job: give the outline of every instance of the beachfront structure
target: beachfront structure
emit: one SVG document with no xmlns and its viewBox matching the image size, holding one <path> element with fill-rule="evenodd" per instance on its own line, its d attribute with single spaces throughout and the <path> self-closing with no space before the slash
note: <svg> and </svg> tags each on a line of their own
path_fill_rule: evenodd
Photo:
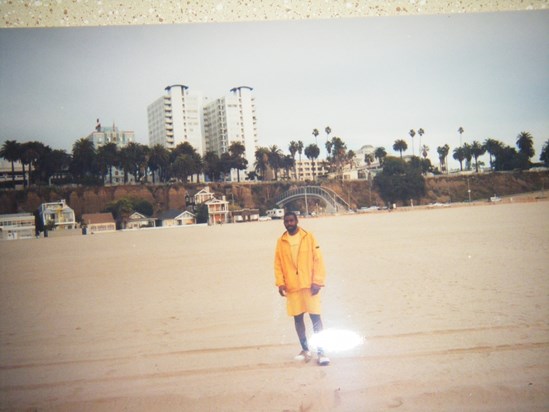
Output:
<svg viewBox="0 0 549 412">
<path fill-rule="evenodd" d="M 290 170 L 290 180 L 311 181 L 316 179 L 320 176 L 325 176 L 328 172 L 327 166 L 324 161 L 317 160 L 313 162 L 307 159 L 308 160 L 295 160 L 295 167 Z M 283 176 L 285 171 L 279 172 L 279 176 Z"/>
<path fill-rule="evenodd" d="M 54 229 L 72 229 L 76 228 L 76 222 L 74 210 L 67 205 L 65 200 L 63 199 L 55 202 L 42 203 L 38 210 L 39 217 L 44 227 L 53 226 Z"/>
<path fill-rule="evenodd" d="M 123 220 L 122 225 L 124 229 L 139 229 L 147 227 L 155 227 L 155 219 L 144 215 L 138 212 L 133 212 L 129 217 Z"/>
<path fill-rule="evenodd" d="M 194 196 L 194 205 L 203 204 L 207 205 L 209 218 L 208 220 L 208 224 L 213 225 L 213 224 L 228 223 L 229 221 L 229 203 L 223 195 L 221 199 L 217 199 L 208 186 L 198 192 Z"/>
<path fill-rule="evenodd" d="M 173 210 L 169 210 L 159 214 L 157 218 L 158 225 L 156 226 L 167 227 L 181 226 L 193 224 L 196 222 L 195 215 L 188 211 Z"/>
<path fill-rule="evenodd" d="M 115 143 L 118 149 L 126 147 L 129 143 L 133 143 L 135 139 L 135 133 L 132 131 L 127 131 L 121 130 L 113 123 L 113 127 L 103 127 L 101 124 L 99 119 L 97 119 L 95 130 L 85 138 L 92 142 L 96 150 L 109 143 Z M 112 185 L 124 184 L 124 174 L 123 170 L 113 166 L 111 172 L 106 174 L 104 181 L 105 184 L 110 184 L 110 176 L 112 175 Z M 129 183 L 135 182 L 134 175 L 128 174 L 127 178 Z"/>
<path fill-rule="evenodd" d="M 205 152 L 210 151 L 215 153 L 219 156 L 228 151 L 231 144 L 236 142 L 240 143 L 244 146 L 245 150 L 244 156 L 248 163 L 248 171 L 253 170 L 253 166 L 255 159 L 255 152 L 258 146 L 258 139 L 256 117 L 255 98 L 253 94 L 253 88 L 246 86 L 241 86 L 230 89 L 230 94 L 214 100 L 207 104 L 204 108 L 204 122 Z M 237 180 L 237 171 L 232 169 L 230 177 L 231 182 Z"/>
<path fill-rule="evenodd" d="M 14 214 L 8 214 L 0 215 L 0 240 L 6 240 L 27 239 L 35 237 L 35 216 L 31 213 L 18 213 Z"/>
<path fill-rule="evenodd" d="M 259 209 L 252 209 L 246 208 L 241 210 L 233 211 L 232 214 L 233 222 L 237 223 L 258 221 L 259 219 Z"/>
<path fill-rule="evenodd" d="M 165 87 L 165 94 L 160 97 L 147 107 L 149 138 L 149 145 L 152 146 L 159 144 L 169 149 L 173 149 L 180 143 L 187 142 L 193 146 L 199 154 L 203 155 L 204 141 L 204 137 L 202 121 L 202 115 L 203 105 L 205 100 L 201 92 L 192 90 L 187 86 L 179 84 L 176 84 Z"/>
<path fill-rule="evenodd" d="M 116 232 L 116 223 L 111 213 L 92 213 L 90 214 L 83 214 L 81 219 L 82 233 L 85 234 L 92 234 L 99 233 Z"/>
</svg>

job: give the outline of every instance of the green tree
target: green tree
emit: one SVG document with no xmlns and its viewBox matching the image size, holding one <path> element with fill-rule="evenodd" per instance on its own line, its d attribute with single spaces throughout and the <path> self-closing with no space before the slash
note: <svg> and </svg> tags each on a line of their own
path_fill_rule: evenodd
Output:
<svg viewBox="0 0 549 412">
<path fill-rule="evenodd" d="M 464 131 L 463 127 L 459 127 L 458 130 L 458 132 L 460 136 L 460 148 L 462 145 L 462 135 L 464 132 Z"/>
<path fill-rule="evenodd" d="M 262 180 L 265 180 L 265 175 L 268 169 L 269 165 L 269 149 L 265 147 L 260 147 L 256 149 L 255 156 L 255 161 L 254 166 L 255 170 Z"/>
<path fill-rule="evenodd" d="M 411 199 L 419 199 L 425 195 L 425 182 L 420 165 L 420 159 L 407 163 L 403 159 L 394 157 L 386 157 L 383 171 L 375 176 L 374 183 L 377 187 L 381 196 L 384 201 L 393 204 L 400 200 L 403 204 L 407 204 Z"/>
<path fill-rule="evenodd" d="M 379 147 L 375 149 L 374 154 L 375 158 L 379 161 L 380 166 L 383 166 L 384 160 L 387 156 L 387 153 L 384 147 Z"/>
<path fill-rule="evenodd" d="M 195 165 L 193 160 L 192 155 L 186 154 L 180 154 L 171 165 L 171 175 L 179 179 L 184 183 L 186 183 L 189 176 L 193 174 Z"/>
<path fill-rule="evenodd" d="M 299 146 L 298 142 L 292 141 L 291 141 L 288 148 L 291 156 L 294 162 L 294 172 L 296 179 L 300 179 L 299 178 L 297 175 L 297 169 L 295 166 L 296 165 L 295 158 L 296 153 L 299 151 Z"/>
<path fill-rule="evenodd" d="M 286 178 L 290 180 L 290 170 L 295 167 L 295 159 L 293 158 L 291 154 L 289 155 L 283 155 L 281 161 L 281 165 L 284 170 L 285 170 Z"/>
<path fill-rule="evenodd" d="M 466 143 L 464 143 L 462 147 L 463 147 L 464 154 L 466 166 L 466 170 L 471 170 L 472 151 L 472 147 L 470 144 Z"/>
<path fill-rule="evenodd" d="M 218 180 L 221 173 L 220 158 L 216 153 L 212 151 L 208 151 L 204 156 L 204 172 L 212 182 Z"/>
<path fill-rule="evenodd" d="M 77 178 L 81 182 L 85 181 L 96 182 L 96 178 L 98 174 L 97 152 L 92 141 L 85 138 L 81 138 L 74 143 L 72 149 L 72 160 L 69 169 L 73 176 Z"/>
<path fill-rule="evenodd" d="M 493 171 L 494 167 L 494 159 L 493 159 L 498 151 L 502 147 L 502 143 L 494 139 L 490 138 L 487 138 L 484 143 L 484 148 L 485 146 L 487 152 L 489 153 L 490 167 Z"/>
<path fill-rule="evenodd" d="M 402 158 L 402 156 L 403 152 L 407 150 L 408 147 L 406 142 L 405 141 L 401 139 L 396 139 L 393 145 L 393 150 L 394 150 L 400 153 L 400 157 Z"/>
<path fill-rule="evenodd" d="M 19 160 L 20 160 L 21 156 L 21 144 L 14 140 L 7 140 L 2 146 L 0 150 L 0 157 L 11 163 L 12 177 L 12 184 L 15 188 L 15 172 L 14 163 Z"/>
<path fill-rule="evenodd" d="M 445 145 L 437 147 L 437 152 L 439 156 L 439 160 L 441 167 L 441 171 L 447 170 L 448 169 L 446 165 L 447 164 L 446 160 L 449 152 L 449 146 L 450 145 L 446 144 Z"/>
<path fill-rule="evenodd" d="M 327 159 L 330 164 L 335 172 L 339 174 L 342 172 L 343 166 L 347 160 L 347 148 L 345 143 L 340 137 L 334 136 L 331 140 L 327 141 L 325 145 L 328 153 Z"/>
<path fill-rule="evenodd" d="M 160 144 L 157 144 L 150 148 L 148 160 L 148 167 L 152 174 L 153 184 L 155 184 L 155 178 L 158 173 L 160 183 L 167 180 L 167 173 L 170 162 L 170 154 L 167 148 Z"/>
<path fill-rule="evenodd" d="M 412 140 L 412 156 L 416 155 L 415 154 L 414 145 L 414 138 L 416 134 L 416 133 L 412 128 L 409 132 L 409 134 Z"/>
<path fill-rule="evenodd" d="M 320 151 L 319 147 L 315 144 L 310 144 L 305 148 L 304 153 L 307 158 L 312 161 L 312 167 L 313 181 L 315 178 L 315 161 L 318 157 L 320 153 Z"/>
<path fill-rule="evenodd" d="M 281 168 L 282 158 L 283 155 L 281 150 L 275 145 L 274 145 L 269 148 L 268 155 L 268 162 L 274 173 L 274 180 L 277 181 L 278 179 L 278 170 Z"/>
<path fill-rule="evenodd" d="M 456 147 L 458 148 L 454 148 L 453 154 L 453 158 L 459 162 L 460 166 L 460 171 L 463 171 L 463 162 L 465 159 L 465 153 L 463 147 Z"/>
<path fill-rule="evenodd" d="M 199 203 L 196 207 L 195 209 L 196 223 L 201 224 L 208 223 L 209 219 L 209 214 L 208 207 L 207 205 L 203 203 Z"/>
<path fill-rule="evenodd" d="M 541 152 L 539 160 L 542 161 L 545 166 L 549 166 L 549 140 L 547 140 L 544 144 Z"/>
<path fill-rule="evenodd" d="M 374 154 L 372 153 L 366 153 L 364 157 L 364 161 L 366 164 L 369 169 L 370 167 L 373 162 L 375 158 Z"/>
<path fill-rule="evenodd" d="M 248 164 L 248 160 L 244 157 L 245 151 L 245 146 L 240 142 L 234 142 L 230 145 L 228 150 L 232 160 L 232 168 L 237 169 L 237 181 L 240 182 L 240 171 L 246 169 Z"/>
<path fill-rule="evenodd" d="M 476 173 L 480 172 L 479 171 L 479 163 L 478 158 L 484 154 L 486 153 L 486 149 L 484 145 L 477 141 L 473 141 L 471 145 L 471 153 L 473 157 L 475 160 L 475 165 Z"/>
<path fill-rule="evenodd" d="M 520 157 L 521 163 L 521 169 L 528 169 L 530 166 L 530 160 L 535 154 L 533 139 L 532 135 L 528 132 L 522 131 L 517 137 L 516 144 L 519 150 L 518 153 Z"/>
<path fill-rule="evenodd" d="M 318 146 L 317 137 L 319 134 L 319 133 L 318 129 L 314 128 L 312 133 L 315 138 L 315 144 L 317 144 Z"/>
<path fill-rule="evenodd" d="M 112 175 L 112 168 L 118 164 L 118 146 L 114 143 L 110 142 L 102 146 L 97 149 L 97 155 L 98 165 L 103 178 L 108 173 L 111 186 L 113 182 Z"/>
</svg>

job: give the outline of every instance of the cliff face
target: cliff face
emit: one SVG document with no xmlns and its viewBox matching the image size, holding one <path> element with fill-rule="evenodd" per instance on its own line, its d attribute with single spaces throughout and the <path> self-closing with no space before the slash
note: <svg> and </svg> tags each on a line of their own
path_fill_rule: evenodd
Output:
<svg viewBox="0 0 549 412">
<path fill-rule="evenodd" d="M 203 188 L 206 184 L 188 184 L 186 185 L 154 186 L 130 186 L 79 188 L 33 188 L 22 191 L 5 190 L 0 192 L 0 214 L 22 212 L 31 212 L 37 209 L 41 203 L 65 199 L 70 207 L 74 209 L 78 220 L 83 213 L 95 213 L 104 210 L 109 203 L 125 197 L 129 197 L 146 200 L 151 203 L 155 214 L 170 209 L 182 210 L 185 206 L 185 194 L 192 195 Z M 471 200 L 486 200 L 492 195 L 504 196 L 549 189 L 549 171 L 537 172 L 491 173 L 452 176 L 442 176 L 426 178 L 426 196 L 419 200 L 419 204 L 455 202 L 468 201 L 471 189 Z M 218 197 L 224 196 L 234 208 L 259 208 L 262 212 L 274 206 L 274 198 L 290 188 L 295 187 L 295 183 L 282 182 L 268 183 L 217 183 L 209 184 L 210 189 Z M 335 191 L 354 208 L 373 205 L 384 205 L 374 186 L 370 188 L 368 181 L 337 182 L 321 182 L 321 184 Z M 417 198 L 413 203 L 418 204 Z M 300 207 L 299 201 L 295 206 Z"/>
</svg>

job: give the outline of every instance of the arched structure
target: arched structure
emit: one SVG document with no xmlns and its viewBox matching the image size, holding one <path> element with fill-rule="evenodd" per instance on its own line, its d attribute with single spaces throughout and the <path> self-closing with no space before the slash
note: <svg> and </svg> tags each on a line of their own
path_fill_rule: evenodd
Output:
<svg viewBox="0 0 549 412">
<path fill-rule="evenodd" d="M 278 207 L 282 207 L 291 201 L 301 198 L 306 199 L 309 197 L 317 198 L 323 200 L 326 205 L 326 211 L 329 213 L 337 213 L 343 211 L 349 211 L 350 207 L 348 203 L 340 197 L 337 193 L 330 189 L 319 186 L 303 186 L 291 189 L 283 193 L 275 198 L 275 202 Z"/>
</svg>

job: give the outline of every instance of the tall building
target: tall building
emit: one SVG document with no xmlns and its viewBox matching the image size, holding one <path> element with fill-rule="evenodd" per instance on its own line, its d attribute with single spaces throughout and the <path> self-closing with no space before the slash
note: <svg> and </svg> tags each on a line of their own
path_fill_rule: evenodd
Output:
<svg viewBox="0 0 549 412">
<path fill-rule="evenodd" d="M 223 153 L 227 152 L 230 146 L 234 142 L 241 142 L 245 148 L 245 153 L 244 155 L 248 162 L 248 170 L 253 170 L 253 166 L 255 159 L 255 152 L 258 142 L 256 119 L 255 99 L 253 95 L 253 88 L 246 86 L 241 86 L 230 89 L 230 94 L 217 99 L 207 104 L 204 108 L 204 122 L 205 152 L 211 151 L 220 156 Z M 231 179 L 236 180 L 236 171 L 232 177 Z"/>
<path fill-rule="evenodd" d="M 165 87 L 165 94 L 148 106 L 147 111 L 148 115 L 149 143 L 152 146 L 159 144 L 171 150 L 180 143 L 187 142 L 196 149 L 198 153 L 202 154 L 204 146 L 204 137 L 202 121 L 202 111 L 204 100 L 202 93 L 195 91 L 189 90 L 188 86 L 177 84 Z"/>
</svg>

